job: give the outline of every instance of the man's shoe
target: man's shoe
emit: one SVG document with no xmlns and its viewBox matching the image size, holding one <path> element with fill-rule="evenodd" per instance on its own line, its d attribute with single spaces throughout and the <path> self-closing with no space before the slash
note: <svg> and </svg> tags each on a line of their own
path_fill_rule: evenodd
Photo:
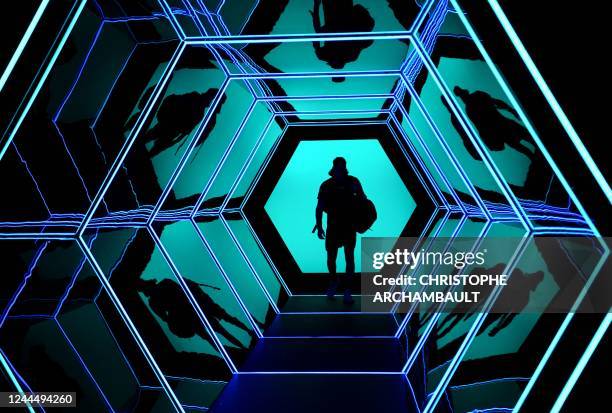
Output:
<svg viewBox="0 0 612 413">
<path fill-rule="evenodd" d="M 354 303 L 354 299 L 352 298 L 350 290 L 346 290 L 348 291 L 345 291 L 343 300 L 344 304 L 345 304 L 349 305 Z"/>
<path fill-rule="evenodd" d="M 334 282 L 332 281 L 326 293 L 327 298 L 330 300 L 335 300 L 335 295 L 337 291 L 338 286 L 338 282 Z"/>
</svg>

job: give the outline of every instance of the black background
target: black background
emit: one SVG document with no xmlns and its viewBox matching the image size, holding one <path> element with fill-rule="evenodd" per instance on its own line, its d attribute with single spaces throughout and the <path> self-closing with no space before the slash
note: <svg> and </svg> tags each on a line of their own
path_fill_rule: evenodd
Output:
<svg viewBox="0 0 612 413">
<path fill-rule="evenodd" d="M 537 66 L 605 177 L 609 181 L 610 130 L 603 122 L 611 117 L 608 112 L 611 105 L 607 94 L 610 73 L 609 66 L 610 55 L 609 34 L 605 28 L 610 26 L 608 13 L 604 8 L 605 2 L 536 1 L 530 0 L 498 0 Z M 609 404 L 602 390 L 609 379 L 601 375 L 609 373 L 609 334 L 581 376 L 565 407 L 565 411 L 578 411 L 583 409 L 587 400 L 594 406 L 604 406 Z M 4 11 L 0 32 L 2 40 L 0 44 L 0 73 L 4 70 L 39 5 L 39 1 L 29 0 L 12 1 Z M 486 7 L 486 2 L 482 1 L 480 6 Z"/>
</svg>

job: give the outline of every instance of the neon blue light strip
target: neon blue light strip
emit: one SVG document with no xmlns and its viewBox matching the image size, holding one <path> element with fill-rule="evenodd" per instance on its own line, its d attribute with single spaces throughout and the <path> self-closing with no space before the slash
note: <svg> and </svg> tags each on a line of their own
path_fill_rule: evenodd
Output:
<svg viewBox="0 0 612 413">
<path fill-rule="evenodd" d="M 228 86 L 229 82 L 226 78 L 223 83 L 211 104 L 209 109 L 206 114 L 205 119 L 200 123 L 189 144 L 185 152 L 182 156 L 169 181 L 166 185 L 150 217 L 146 224 L 151 224 L 160 210 L 163 204 L 169 195 L 191 155 L 195 149 L 203 131 L 213 115 L 216 107 L 218 105 Z M 223 161 L 233 146 L 243 127 L 254 108 L 254 101 L 250 106 L 240 126 L 239 131 L 234 134 L 224 153 L 222 162 L 217 165 L 213 174 L 209 179 L 204 191 L 208 190 L 208 185 L 214 180 Z M 200 206 L 196 204 L 196 210 Z"/>
<path fill-rule="evenodd" d="M 237 368 L 218 337 L 216 332 L 212 327 L 202 309 L 198 304 L 195 298 L 186 283 L 178 268 L 172 260 L 169 254 L 163 245 L 160 238 L 153 229 L 149 227 L 148 230 L 156 245 L 159 249 L 166 262 L 174 274 L 180 286 L 199 319 L 204 324 L 205 328 L 210 336 L 222 357 L 225 361 L 232 373 L 237 373 Z"/>
<path fill-rule="evenodd" d="M 330 114 L 337 115 L 343 115 L 366 114 L 387 114 L 391 113 L 387 110 L 330 110 L 328 111 L 302 111 L 298 112 L 290 111 L 280 111 L 275 114 L 282 115 L 310 116 L 322 116 Z"/>
<path fill-rule="evenodd" d="M 340 76 L 345 77 L 396 77 L 400 75 L 400 71 L 396 70 L 371 70 L 369 71 L 344 71 L 326 72 L 324 71 L 314 72 L 270 73 L 252 73 L 230 74 L 230 78 L 235 79 L 287 79 L 285 78 L 298 79 L 327 78 Z"/>
<path fill-rule="evenodd" d="M 439 306 L 440 310 L 435 313 L 430 320 L 426 329 L 420 337 L 418 342 L 415 346 L 409 358 L 403 367 L 403 371 L 407 374 L 417 357 L 419 352 L 422 350 L 431 333 L 434 329 L 446 306 L 444 303 L 443 305 Z M 492 226 L 491 221 L 487 221 L 483 226 L 483 228 L 477 239 L 478 239 L 472 248 L 472 251 L 477 250 L 482 243 L 484 238 Z M 413 305 L 410 310 L 410 314 L 406 315 L 405 320 L 412 316 L 417 305 Z M 453 233 L 452 238 L 447 247 L 450 248 L 454 239 L 458 233 L 458 229 Z M 462 217 L 462 225 L 465 221 L 465 217 Z M 460 361 L 456 362 L 458 367 Z M 448 370 L 444 373 L 448 374 Z M 448 377 L 448 381 L 450 381 L 450 377 Z"/>
<path fill-rule="evenodd" d="M 420 28 L 430 11 L 432 7 L 432 5 L 437 1 L 435 0 L 428 0 L 421 8 L 421 9 L 410 30 L 411 33 L 418 33 L 418 32 Z"/>
<path fill-rule="evenodd" d="M 573 306 L 572 307 L 552 340 L 550 345 L 542 358 L 530 380 L 525 388 L 513 410 L 514 413 L 518 413 L 522 407 L 528 395 L 532 389 L 549 359 L 574 316 L 577 309 L 589 290 L 597 275 L 610 255 L 610 251 L 606 245 L 603 245 L 605 251 L 593 272 L 583 287 Z"/>
<path fill-rule="evenodd" d="M 0 362 L 4 368 L 8 376 L 15 387 L 18 393 L 23 396 L 24 395 L 24 391 L 21 386 L 19 382 L 16 378 L 2 350 L 0 350 Z M 35 411 L 30 403 L 26 399 L 26 404 L 27 408 L 31 413 L 35 413 Z"/>
<path fill-rule="evenodd" d="M 234 194 L 247 171 L 251 164 L 257 152 L 258 152 L 270 129 L 273 124 L 273 122 L 277 115 L 271 114 L 269 119 L 266 124 L 262 132 L 257 139 L 253 148 L 249 154 L 243 165 L 231 186 L 225 199 L 220 208 L 222 211 L 226 210 L 227 204 Z"/>
<path fill-rule="evenodd" d="M 398 108 L 403 115 L 406 122 L 415 136 L 420 145 L 423 149 L 432 163 L 438 175 L 446 185 L 449 193 L 455 201 L 455 203 L 461 210 L 464 214 L 468 214 L 463 204 L 457 195 L 455 190 L 441 167 L 436 161 L 435 158 L 408 114 L 406 110 L 402 105 L 398 105 Z M 399 121 L 396 119 L 394 114 L 391 114 L 400 127 L 400 132 L 405 135 L 406 140 L 410 140 L 410 137 L 406 135 Z"/>
<path fill-rule="evenodd" d="M 235 374 L 242 375 L 403 375 L 403 372 L 395 372 L 391 371 L 387 372 L 367 371 L 249 371 L 245 372 L 239 372 Z"/>
<path fill-rule="evenodd" d="M 439 142 L 447 156 L 462 180 L 472 195 L 479 207 L 485 215 L 487 219 L 490 219 L 491 217 L 480 196 L 462 168 L 460 163 L 454 154 L 450 149 L 444 138 L 421 100 L 419 95 L 404 74 L 402 74 L 402 78 L 407 89 L 413 101 L 423 116 Z"/>
<path fill-rule="evenodd" d="M 440 200 L 442 199 L 440 191 L 432 177 L 428 174 L 426 169 L 420 158 L 416 156 L 416 152 L 412 146 L 412 142 L 406 142 L 411 154 L 417 159 L 417 163 L 420 167 L 417 166 L 404 147 L 400 142 L 401 142 L 395 131 L 390 127 L 389 123 L 392 119 L 387 119 L 387 126 L 391 134 L 398 145 L 404 157 L 422 185 L 434 205 L 436 205 L 436 210 L 439 203 L 433 194 L 431 186 L 433 186 L 434 190 L 440 196 Z M 427 180 L 422 179 L 424 174 L 427 178 Z M 427 230 L 429 223 L 423 228 Z M 446 205 L 445 201 L 441 201 L 445 205 Z"/>
<path fill-rule="evenodd" d="M 423 169 L 430 177 L 433 186 L 437 189 L 437 193 L 443 205 L 448 207 L 448 203 L 437 183 L 433 175 L 433 174 L 425 164 L 420 155 L 414 146 L 414 144 L 401 125 L 395 114 L 392 111 L 390 118 L 394 123 L 399 132 L 401 133 L 404 140 L 410 147 L 413 154 L 419 161 Z M 406 116 L 406 112 L 400 109 L 404 115 L 407 123 L 426 153 L 429 159 L 434 165 L 436 171 L 445 184 L 451 195 L 459 207 L 463 210 L 462 205 L 450 183 L 441 172 L 439 165 L 435 161 L 428 147 L 423 142 L 422 138 L 416 129 L 415 126 L 410 119 Z"/>
<path fill-rule="evenodd" d="M 57 308 L 53 311 L 52 316 L 55 320 L 57 318 L 74 285 L 77 281 L 78 277 L 84 266 L 87 261 L 86 257 L 83 255 L 73 274 L 71 275 L 69 284 L 66 288 L 64 293 L 59 297 Z M 91 246 L 97 237 L 97 233 L 90 239 L 88 247 L 91 248 Z M 98 294 L 96 298 L 100 295 Z"/>
<path fill-rule="evenodd" d="M 82 63 L 65 96 L 62 100 L 56 112 L 52 118 L 52 121 L 55 125 L 63 110 L 65 105 L 71 96 L 77 85 L 87 65 L 89 59 L 104 28 L 104 22 L 102 22 L 95 33 L 93 41 L 90 45 L 87 51 Z"/>
<path fill-rule="evenodd" d="M 27 44 L 31 36 L 43 14 L 50 0 L 42 0 L 34 16 L 11 58 L 6 67 L 0 79 L 0 90 L 1 92 L 5 84 L 8 79 Z"/>
<path fill-rule="evenodd" d="M 487 0 L 512 43 L 546 99 L 584 161 L 598 183 L 610 203 L 612 203 L 612 191 L 608 183 L 595 163 L 569 120 L 533 61 L 502 9 L 497 0 Z M 451 0 L 453 4 L 457 1 Z"/>
<path fill-rule="evenodd" d="M 248 320 L 259 338 L 263 337 L 262 332 L 247 306 L 242 299 L 234 286 L 219 259 L 199 228 L 195 220 L 191 219 L 190 221 L 193 225 L 194 229 L 208 253 L 210 255 L 222 276 L 225 280 Z M 274 301 L 266 294 L 270 305 L 278 313 L 276 305 L 271 303 Z M 260 282 L 260 287 L 264 290 L 264 294 L 267 292 Z M 217 216 L 222 219 L 220 215 Z"/>
<path fill-rule="evenodd" d="M 574 370 L 565 386 L 564 386 L 551 410 L 551 413 L 556 413 L 560 411 L 578 379 L 607 330 L 612 320 L 612 313 L 607 313 L 599 327 L 592 338 Z"/>
<path fill-rule="evenodd" d="M 410 319 L 413 315 L 416 308 L 416 304 L 412 304 L 409 310 L 404 316 L 395 334 L 395 337 L 398 338 L 403 334 Z M 461 214 L 457 224 L 449 238 L 451 239 L 450 242 L 457 236 L 467 221 L 467 217 L 465 214 Z M 431 236 L 431 242 L 428 244 L 431 245 L 436 237 L 442 230 L 446 224 L 450 219 L 451 212 L 447 210 L 442 219 L 438 227 L 436 232 Z M 396 304 L 393 308 L 393 313 L 396 314 L 400 304 Z M 403 369 L 406 373 L 410 366 L 407 360 L 406 367 Z"/>
<path fill-rule="evenodd" d="M 194 22 L 195 25 L 200 33 L 200 35 L 206 37 L 207 35 L 205 28 L 192 4 L 191 5 L 191 1 L 183 1 L 183 2 L 188 10 L 190 16 Z"/>
<path fill-rule="evenodd" d="M 465 16 L 463 11 L 456 0 L 450 0 L 458 13 L 458 17 L 461 19 L 483 57 L 487 63 L 498 82 L 517 111 L 521 120 L 529 131 L 537 145 L 560 181 L 578 209 L 584 217 L 595 235 L 599 237 L 599 232 L 584 209 L 581 203 L 576 197 L 571 188 L 554 161 L 542 143 L 539 137 L 508 87 L 477 36 L 473 28 Z M 541 360 L 532 377 L 522 394 L 513 411 L 518 412 L 522 406 L 548 360 L 573 317 L 573 313 L 570 312 L 565 319 L 544 356 Z M 581 302 L 594 277 L 592 276 L 584 287 L 577 300 L 575 305 Z M 511 30 L 516 37 L 516 34 L 508 23 L 506 30 Z M 545 85 L 543 81 L 540 86 Z M 519 41 L 517 36 L 515 40 Z"/>
<path fill-rule="evenodd" d="M 496 300 L 501 291 L 501 286 L 496 286 L 492 293 L 487 299 L 483 305 L 482 313 L 478 314 L 473 324 L 467 333 L 459 348 L 450 362 L 448 367 L 428 401 L 423 413 L 428 413 L 434 410 L 444 391 L 458 367 L 473 340 L 492 306 Z M 510 274 L 514 268 L 527 245 L 531 237 L 529 236 L 523 238 L 510 260 L 503 273 Z"/>
<path fill-rule="evenodd" d="M 353 311 L 329 311 L 331 312 L 319 311 L 298 312 L 290 311 L 283 311 L 282 314 L 285 315 L 300 315 L 304 316 L 317 315 L 390 315 L 389 313 L 381 312 L 368 312 L 355 310 Z M 316 297 L 324 297 L 324 295 L 315 295 L 301 294 L 297 294 L 293 296 L 300 297 L 307 297 L 311 296 Z M 359 295 L 353 295 L 353 297 L 357 297 Z M 388 337 L 394 337 L 393 335 Z M 268 338 L 273 338 L 271 337 L 265 337 Z"/>
<path fill-rule="evenodd" d="M 232 44 L 276 43 L 309 42 L 344 41 L 383 40 L 403 40 L 410 39 L 412 33 L 405 31 L 383 31 L 375 33 L 367 32 L 355 32 L 335 33 L 319 34 L 313 33 L 309 34 L 259 35 L 231 36 L 213 36 L 205 38 L 186 36 L 185 41 L 188 45 L 217 44 L 221 44 L 225 45 Z"/>
<path fill-rule="evenodd" d="M 238 211 L 245 222 L 251 234 L 258 245 L 259 248 L 268 263 L 272 269 L 276 277 L 283 287 L 285 291 L 290 298 L 293 295 L 291 291 L 280 274 L 273 261 L 267 252 L 261 241 L 258 237 L 250 222 L 242 210 Z"/>
<path fill-rule="evenodd" d="M 47 233 L 41 232 L 42 233 L 27 232 L 24 233 L 0 233 L 0 239 L 4 239 L 25 240 L 30 239 L 34 240 L 41 239 L 70 240 L 75 240 L 75 233 Z"/>
<path fill-rule="evenodd" d="M 26 272 L 22 280 L 13 296 L 9 301 L 4 310 L 0 316 L 0 326 L 1 328 L 7 316 L 16 302 L 19 296 L 25 288 L 29 279 L 31 278 L 33 271 L 44 252 L 49 243 L 50 242 L 45 242 L 39 246 L 27 268 Z"/>
<path fill-rule="evenodd" d="M 104 403 L 109 410 L 109 411 L 114 413 L 114 410 L 108 399 L 95 379 L 95 378 L 77 350 L 61 325 L 58 320 L 54 319 L 54 320 L 66 342 L 71 349 L 81 365 L 85 373 L 89 378 L 98 392 Z"/>
<path fill-rule="evenodd" d="M 408 321 L 408 319 L 414 311 L 415 306 L 413 305 L 405 315 L 401 321 L 402 322 L 398 324 L 398 328 L 395 334 L 395 338 L 399 338 L 403 331 Z M 441 230 L 443 225 L 446 224 L 449 213 L 448 209 L 446 209 L 443 217 L 440 221 L 440 224 L 436 230 L 435 234 L 429 235 L 427 239 L 431 239 L 430 246 L 437 234 L 439 234 Z M 419 237 L 415 246 L 419 245 L 423 245 L 423 239 L 427 231 L 424 231 Z M 395 317 L 398 311 L 399 303 L 395 303 L 391 311 Z M 437 216 L 440 210 L 436 209 L 428 221 L 432 222 L 433 218 Z M 400 275 L 406 271 L 407 271 L 408 266 L 404 265 L 399 272 L 398 275 Z M 460 223 L 455 229 L 453 233 L 452 237 L 457 233 L 462 224 Z M 395 291 L 397 287 L 393 287 L 390 291 Z M 463 214 L 462 217 L 466 217 Z M 428 222 L 428 227 L 430 225 Z"/>
<path fill-rule="evenodd" d="M 241 203 L 239 212 L 242 217 L 264 256 L 274 272 L 276 276 L 289 296 L 292 296 L 292 294 L 270 256 L 268 254 L 260 239 L 254 230 L 246 214 L 244 214 L 243 209 L 245 205 L 263 173 L 268 163 L 272 157 L 281 141 L 284 134 L 288 128 L 287 124 L 275 141 L 271 149 L 268 153 L 262 167 L 261 166 L 255 178 L 251 184 L 250 187 L 245 195 L 242 203 Z"/>
<path fill-rule="evenodd" d="M 365 99 L 387 99 L 394 98 L 394 94 L 348 94 L 344 95 L 332 95 L 290 96 L 279 95 L 269 96 L 261 96 L 263 97 L 256 96 L 257 99 L 261 101 L 278 101 L 285 102 L 283 101 L 304 100 L 319 100 L 323 101 L 330 100 L 342 100 Z"/>
<path fill-rule="evenodd" d="M 232 241 L 245 261 L 251 272 L 252 273 L 276 314 L 280 312 L 275 300 L 274 300 L 261 279 L 254 266 L 243 249 L 223 214 L 229 201 L 237 186 L 239 181 L 245 173 L 247 168 L 266 135 L 272 123 L 274 116 L 271 116 L 262 133 L 258 138 L 253 149 L 231 187 L 229 192 L 221 206 L 219 216 L 220 220 L 226 229 Z M 191 221 L 195 224 L 196 224 L 194 220 Z"/>
<path fill-rule="evenodd" d="M 530 133 L 545 159 L 546 159 L 577 208 L 587 221 L 588 225 L 593 229 L 594 234 L 600 236 L 595 226 L 574 193 L 558 167 L 544 146 L 537 133 L 531 124 L 528 118 L 505 82 L 501 74 L 498 70 L 482 44 L 458 3 L 457 0 L 450 0 L 458 15 L 491 71 L 502 89 L 519 115 L 519 117 Z"/>
<path fill-rule="evenodd" d="M 419 40 L 415 38 L 414 42 L 416 49 L 419 53 L 424 64 L 438 86 L 441 92 L 446 99 L 453 113 L 459 121 L 462 127 L 474 145 L 484 164 L 510 205 L 525 227 L 531 229 L 532 227 L 514 194 L 513 194 L 498 168 L 492 160 L 488 151 L 483 147 L 483 143 L 477 138 L 477 134 L 470 122 L 466 120 L 463 112 L 459 110 L 459 106 L 456 100 L 449 90 L 448 87 L 442 78 L 428 55 L 424 51 L 422 46 Z"/>
<path fill-rule="evenodd" d="M 452 386 L 448 387 L 454 389 L 459 389 L 472 387 L 489 384 L 493 383 L 506 382 L 520 382 L 529 380 L 529 378 L 521 377 L 504 377 L 500 378 L 471 383 Z"/>
<path fill-rule="evenodd" d="M 91 122 L 90 127 L 93 133 L 95 134 L 95 128 L 104 108 L 105 108 L 112 94 L 119 79 L 125 70 L 132 57 L 138 46 L 139 45 L 135 45 L 127 57 L 119 72 L 113 81 L 113 83 L 109 90 L 96 115 L 93 121 Z"/>
<path fill-rule="evenodd" d="M 301 120 L 289 122 L 291 126 L 310 126 L 314 127 L 337 126 L 367 125 L 384 125 L 387 123 L 384 121 L 374 119 L 370 120 L 354 120 L 346 119 L 344 120 L 324 120 L 316 121 L 308 120 Z"/>
<path fill-rule="evenodd" d="M 104 197 L 114 178 L 120 169 L 130 149 L 144 125 L 155 103 L 161 94 L 173 71 L 184 49 L 184 43 L 180 43 L 169 62 L 147 103 L 139 116 L 135 126 L 119 151 L 119 155 L 115 158 L 111 167 L 83 220 L 77 234 L 82 235 Z"/>
<path fill-rule="evenodd" d="M 158 2 L 160 5 L 174 30 L 181 40 L 183 40 L 187 38 L 182 28 L 171 9 L 165 0 L 159 0 Z"/>
<path fill-rule="evenodd" d="M 82 251 L 87 257 L 89 262 L 101 283 L 103 288 L 108 295 L 111 301 L 123 320 L 149 364 L 164 390 L 164 392 L 170 400 L 176 411 L 185 413 L 178 399 L 174 393 L 145 343 L 111 286 L 109 280 L 105 277 L 104 273 L 86 244 L 82 237 L 78 237 L 77 241 Z"/>
<path fill-rule="evenodd" d="M 339 335 L 335 336 L 331 335 L 298 335 L 294 336 L 265 336 L 265 340 L 284 339 L 384 339 L 386 340 L 395 337 L 392 335 L 380 336 L 375 336 L 361 335 L 357 336 L 347 335 Z M 315 313 L 307 312 L 309 313 L 300 313 L 307 317 Z M 365 314 L 358 311 L 358 313 L 342 313 L 345 314 Z M 387 314 L 385 313 L 374 313 L 377 314 Z M 322 313 L 325 314 L 334 314 L 332 313 Z M 291 314 L 283 312 L 282 314 Z M 315 314 L 321 314 L 320 312 Z"/>
<path fill-rule="evenodd" d="M 56 61 L 75 25 L 83 9 L 87 2 L 87 0 L 81 0 L 70 22 L 55 51 L 51 57 L 47 66 L 43 72 L 29 100 L 15 124 L 12 131 L 9 135 L 6 141 L 0 149 L 0 159 L 2 159 L 9 145 L 13 140 L 22 123 L 33 104 Z"/>
</svg>

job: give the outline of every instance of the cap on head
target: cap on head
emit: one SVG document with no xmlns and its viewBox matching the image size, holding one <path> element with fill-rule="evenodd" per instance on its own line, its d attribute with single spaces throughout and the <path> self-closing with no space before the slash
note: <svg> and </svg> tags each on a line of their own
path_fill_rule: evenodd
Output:
<svg viewBox="0 0 612 413">
<path fill-rule="evenodd" d="M 342 157 L 336 157 L 333 161 L 333 165 L 331 169 L 328 174 L 331 176 L 337 176 L 348 175 L 348 172 L 346 164 L 346 159 Z"/>
</svg>

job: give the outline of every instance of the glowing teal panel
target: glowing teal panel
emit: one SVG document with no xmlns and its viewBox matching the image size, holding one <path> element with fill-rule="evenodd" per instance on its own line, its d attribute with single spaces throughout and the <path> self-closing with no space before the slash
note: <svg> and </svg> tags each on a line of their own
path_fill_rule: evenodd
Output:
<svg viewBox="0 0 612 413">
<path fill-rule="evenodd" d="M 242 346 L 241 351 L 250 346 L 253 332 L 243 311 L 209 252 L 205 248 L 194 227 L 189 221 L 180 221 L 165 227 L 161 234 L 161 240 L 181 275 L 185 278 L 201 285 L 194 288 L 193 294 L 197 296 L 207 295 L 210 301 L 204 301 L 200 304 L 204 313 L 210 318 L 218 318 L 226 323 L 221 329 L 218 325 L 215 332 L 224 346 L 238 347 L 238 342 Z M 223 308 L 225 313 L 218 313 L 210 303 L 214 303 Z M 226 322 L 232 318 L 238 319 L 241 323 L 233 324 Z M 201 289 L 196 294 L 195 288 Z"/>
<path fill-rule="evenodd" d="M 265 161 L 267 156 L 276 142 L 277 142 L 281 134 L 282 130 L 276 122 L 273 122 L 265 135 L 242 177 L 233 195 L 235 197 L 243 196 L 248 190 L 251 184 L 255 178 L 260 168 Z"/>
<path fill-rule="evenodd" d="M 206 222 L 200 222 L 197 224 L 200 231 L 206 239 L 226 274 L 232 283 L 243 302 L 255 321 L 263 325 L 269 313 L 272 310 L 264 291 L 259 284 L 256 277 L 240 254 L 238 249 L 223 224 L 220 220 Z"/>
<path fill-rule="evenodd" d="M 249 108 L 255 100 L 243 82 L 231 81 L 228 86 L 218 108 L 219 112 L 215 119 L 213 127 L 199 138 L 201 143 L 195 149 L 173 188 L 177 198 L 185 198 L 201 193 L 208 179 L 214 172 L 235 135 L 239 131 L 242 121 L 249 112 Z"/>
<path fill-rule="evenodd" d="M 450 113 L 442 103 L 440 91 L 431 75 L 423 87 L 420 96 L 428 111 L 437 126 L 473 184 L 483 189 L 499 192 L 499 188 L 492 178 L 483 162 L 472 157 L 465 147 L 461 138 L 452 124 Z M 483 91 L 498 99 L 505 100 L 500 88 L 492 77 L 487 65 L 483 61 L 442 58 L 439 64 L 439 69 L 451 91 L 456 85 L 467 89 L 471 92 L 478 90 Z M 505 150 L 497 152 L 489 151 L 494 162 L 498 166 L 506 181 L 512 184 L 521 186 L 524 182 L 531 161 L 524 155 L 507 146 Z M 422 130 L 426 127 L 419 123 L 418 127 Z M 504 115 L 514 119 L 510 114 L 504 113 Z M 415 110 L 411 110 L 411 116 Z"/>
<path fill-rule="evenodd" d="M 313 25 L 312 17 L 309 11 L 314 10 L 312 1 L 308 0 L 290 0 L 285 7 L 282 14 L 274 26 L 271 34 L 306 34 L 315 32 Z M 362 6 L 366 9 L 369 16 L 374 20 L 375 24 L 372 31 L 374 32 L 387 31 L 404 31 L 404 25 L 412 22 L 400 22 L 394 14 L 393 10 L 389 7 L 385 6 L 381 7 L 381 3 L 377 0 L 360 0 L 352 2 L 353 4 Z M 324 20 L 323 13 L 321 9 L 320 14 Z"/>
<path fill-rule="evenodd" d="M 280 296 L 281 288 L 279 280 L 270 264 L 266 259 L 263 252 L 248 227 L 247 223 L 243 220 L 227 220 L 228 225 L 248 257 L 250 262 L 273 300 L 277 302 Z"/>
<path fill-rule="evenodd" d="M 172 95 L 185 95 L 195 92 L 202 95 L 211 90 L 218 89 L 224 80 L 224 74 L 219 68 L 213 69 L 183 69 L 175 71 L 166 91 L 164 97 L 164 99 Z M 201 121 L 190 130 L 188 134 L 169 147 L 153 157 L 153 165 L 161 187 L 166 185 L 182 156 L 188 148 L 188 144 L 194 137 L 194 135 L 197 131 Z M 186 189 L 180 187 L 174 189 L 181 195 L 180 189 L 188 193 L 184 196 L 190 196 L 192 188 Z M 149 131 L 158 125 L 157 115 L 150 124 Z M 202 122 L 210 110 L 210 106 L 207 106 L 202 114 Z M 201 190 L 203 185 L 201 180 L 194 191 Z M 148 149 L 152 149 L 154 143 L 150 141 Z"/>
<path fill-rule="evenodd" d="M 299 144 L 284 171 L 265 206 L 267 212 L 300 268 L 302 272 L 326 272 L 324 243 L 311 233 L 314 224 L 318 190 L 321 183 L 329 177 L 327 173 L 335 157 L 342 156 L 347 159 L 349 173 L 360 180 L 366 194 L 376 205 L 378 218 L 373 227 L 365 235 L 373 237 L 398 237 L 417 205 L 377 140 L 346 140 L 314 141 L 304 141 Z M 360 271 L 360 236 L 357 237 L 356 258 L 357 271 Z"/>
<path fill-rule="evenodd" d="M 223 163 L 221 168 L 205 198 L 205 200 L 226 195 L 234 184 L 251 153 L 256 146 L 260 139 L 263 139 L 266 128 L 271 119 L 272 115 L 268 107 L 262 103 L 257 103 L 252 112 L 228 156 Z"/>
</svg>

